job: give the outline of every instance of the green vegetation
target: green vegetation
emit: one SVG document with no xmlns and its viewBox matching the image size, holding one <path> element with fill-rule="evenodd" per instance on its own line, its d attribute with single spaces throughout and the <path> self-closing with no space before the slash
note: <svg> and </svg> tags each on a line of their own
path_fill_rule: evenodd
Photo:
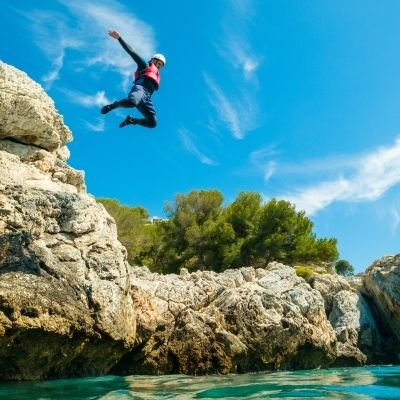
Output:
<svg viewBox="0 0 400 400">
<path fill-rule="evenodd" d="M 312 267 L 304 266 L 295 266 L 295 269 L 297 276 L 304 278 L 307 281 L 309 281 L 316 272 L 315 271 Z"/>
<path fill-rule="evenodd" d="M 207 270 L 222 271 L 228 268 L 236 268 L 244 266 L 262 267 L 273 261 L 278 261 L 289 265 L 331 262 L 337 259 L 336 239 L 317 239 L 312 231 L 313 225 L 303 211 L 298 212 L 291 203 L 281 200 L 272 199 L 263 204 L 260 194 L 253 192 L 241 192 L 234 202 L 224 207 L 222 194 L 216 190 L 196 190 L 186 194 L 177 194 L 173 202 L 166 205 L 165 209 L 168 219 L 154 224 L 149 223 L 147 211 L 141 207 L 129 207 L 120 205 L 116 200 L 98 199 L 116 220 L 119 240 L 127 247 L 130 265 L 147 265 L 151 270 L 164 273 L 177 272 L 183 267 L 191 271 L 198 270 Z"/>
<path fill-rule="evenodd" d="M 346 276 L 350 276 L 354 275 L 354 269 L 353 267 L 348 261 L 344 260 L 338 260 L 335 265 L 336 272 L 341 275 Z"/>
<path fill-rule="evenodd" d="M 154 246 L 159 240 L 157 233 L 157 226 L 149 224 L 148 220 L 149 216 L 147 211 L 142 207 L 131 207 L 121 205 L 117 200 L 100 198 L 96 200 L 103 204 L 110 215 L 115 219 L 118 232 L 118 238 L 128 252 L 128 262 L 132 265 L 151 265 L 154 261 L 151 257 L 154 253 Z"/>
</svg>

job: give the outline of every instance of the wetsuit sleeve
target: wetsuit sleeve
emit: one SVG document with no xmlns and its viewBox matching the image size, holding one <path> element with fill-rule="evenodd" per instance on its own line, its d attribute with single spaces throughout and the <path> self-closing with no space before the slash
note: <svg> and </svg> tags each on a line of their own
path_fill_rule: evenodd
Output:
<svg viewBox="0 0 400 400">
<path fill-rule="evenodd" d="M 137 64 L 138 66 L 138 70 L 141 70 L 147 68 L 148 64 L 148 63 L 133 50 L 120 36 L 118 40 L 118 41 L 124 49 L 133 59 Z"/>
</svg>

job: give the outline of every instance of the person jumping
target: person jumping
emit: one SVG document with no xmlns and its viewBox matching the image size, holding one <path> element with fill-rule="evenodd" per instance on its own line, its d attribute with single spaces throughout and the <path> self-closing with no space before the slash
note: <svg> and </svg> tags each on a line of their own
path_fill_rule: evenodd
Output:
<svg viewBox="0 0 400 400">
<path fill-rule="evenodd" d="M 145 118 L 140 119 L 134 118 L 129 115 L 119 125 L 121 128 L 127 125 L 140 125 L 144 127 L 151 128 L 156 127 L 157 122 L 155 109 L 152 102 L 151 97 L 154 91 L 158 90 L 160 82 L 160 69 L 167 63 L 164 55 L 158 53 L 153 55 L 148 63 L 141 57 L 125 42 L 117 31 L 113 30 L 109 30 L 107 35 L 119 41 L 121 45 L 137 64 L 137 69 L 134 75 L 134 83 L 129 93 L 127 98 L 123 99 L 102 107 L 101 113 L 105 114 L 119 107 L 126 108 L 131 108 L 136 107 Z"/>
</svg>

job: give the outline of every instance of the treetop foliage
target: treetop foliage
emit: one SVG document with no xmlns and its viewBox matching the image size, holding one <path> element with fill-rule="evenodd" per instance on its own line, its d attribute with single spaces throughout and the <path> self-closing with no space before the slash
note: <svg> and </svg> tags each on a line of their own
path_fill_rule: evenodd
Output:
<svg viewBox="0 0 400 400">
<path fill-rule="evenodd" d="M 128 261 L 133 265 L 147 265 L 151 270 L 164 273 L 171 272 L 178 272 L 180 268 L 184 267 L 190 270 L 207 270 L 222 271 L 228 268 L 236 268 L 244 266 L 262 267 L 275 260 L 290 265 L 301 263 L 332 262 L 338 258 L 337 239 L 329 238 L 318 239 L 312 230 L 313 224 L 303 211 L 297 211 L 291 203 L 283 200 L 272 199 L 263 204 L 260 194 L 253 192 L 241 192 L 231 204 L 223 206 L 223 196 L 218 190 L 195 190 L 187 194 L 176 194 L 174 201 L 166 204 L 165 211 L 168 219 L 155 224 L 149 222 L 147 211 L 142 207 L 129 207 L 120 205 L 117 200 L 99 199 L 116 221 L 119 239 L 128 250 Z"/>
<path fill-rule="evenodd" d="M 354 270 L 353 266 L 347 261 L 345 260 L 338 260 L 335 265 L 336 272 L 340 275 L 346 276 L 350 276 L 354 275 Z"/>
</svg>

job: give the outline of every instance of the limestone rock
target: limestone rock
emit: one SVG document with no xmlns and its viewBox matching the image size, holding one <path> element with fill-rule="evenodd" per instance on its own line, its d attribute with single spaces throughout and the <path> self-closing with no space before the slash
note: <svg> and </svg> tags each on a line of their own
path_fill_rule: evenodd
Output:
<svg viewBox="0 0 400 400">
<path fill-rule="evenodd" d="M 185 373 L 240 372 L 273 369 L 315 368 L 330 365 L 335 358 L 334 344 L 335 335 L 326 317 L 323 300 L 319 292 L 313 289 L 302 279 L 297 277 L 293 268 L 272 262 L 266 269 L 243 268 L 238 270 L 228 270 L 219 274 L 207 271 L 188 274 L 162 276 L 141 268 L 133 269 L 131 282 L 133 292 L 145 293 L 148 300 L 146 326 L 137 325 L 137 329 L 145 333 L 146 341 L 142 346 L 129 354 L 113 369 L 114 373 Z"/>
<path fill-rule="evenodd" d="M 383 341 L 370 308 L 365 298 L 358 292 L 354 292 L 347 290 L 342 290 L 333 297 L 332 310 L 329 316 L 329 319 L 335 332 L 338 342 L 338 357 L 337 364 L 343 365 L 343 356 L 346 356 L 348 365 L 358 365 L 363 364 L 369 361 L 370 363 L 379 359 L 379 349 L 383 346 Z M 352 363 L 348 353 L 352 353 L 355 357 Z"/>
<path fill-rule="evenodd" d="M 312 279 L 310 283 L 313 288 L 319 291 L 324 299 L 326 314 L 329 315 L 332 309 L 332 305 L 334 297 L 341 291 L 344 290 L 351 291 L 351 288 L 344 277 L 334 274 L 315 274 Z"/>
<path fill-rule="evenodd" d="M 136 315 L 129 291 L 130 286 L 126 251 L 118 241 L 115 222 L 95 199 L 86 193 L 83 173 L 74 170 L 65 163 L 69 154 L 64 145 L 72 138 L 69 129 L 65 126 L 52 101 L 39 86 L 20 71 L 0 62 L 0 97 L 2 106 L 0 113 L 0 379 L 40 379 L 55 377 L 106 373 L 136 341 Z"/>
<path fill-rule="evenodd" d="M 362 365 L 366 363 L 378 363 L 385 359 L 385 341 L 379 330 L 368 296 L 365 295 L 365 291 L 361 286 L 358 291 L 351 286 L 347 279 L 337 274 L 316 274 L 310 283 L 313 288 L 319 291 L 324 299 L 326 315 L 327 315 L 336 335 L 337 342 L 336 347 L 337 356 L 336 365 Z"/>
<path fill-rule="evenodd" d="M 400 254 L 393 256 L 387 256 L 373 263 L 366 271 L 363 278 L 365 287 L 372 300 L 375 305 L 377 312 L 378 320 L 384 330 L 388 333 L 396 338 L 396 342 L 391 347 L 392 354 L 396 355 L 397 363 L 400 359 Z"/>
<path fill-rule="evenodd" d="M 55 109 L 53 101 L 48 97 L 39 84 L 31 80 L 26 74 L 7 64 L 0 62 L 0 139 L 5 138 L 12 138 L 21 143 L 31 144 L 50 151 L 60 148 L 71 140 L 72 136 L 70 131 L 64 124 L 62 118 Z"/>
</svg>

